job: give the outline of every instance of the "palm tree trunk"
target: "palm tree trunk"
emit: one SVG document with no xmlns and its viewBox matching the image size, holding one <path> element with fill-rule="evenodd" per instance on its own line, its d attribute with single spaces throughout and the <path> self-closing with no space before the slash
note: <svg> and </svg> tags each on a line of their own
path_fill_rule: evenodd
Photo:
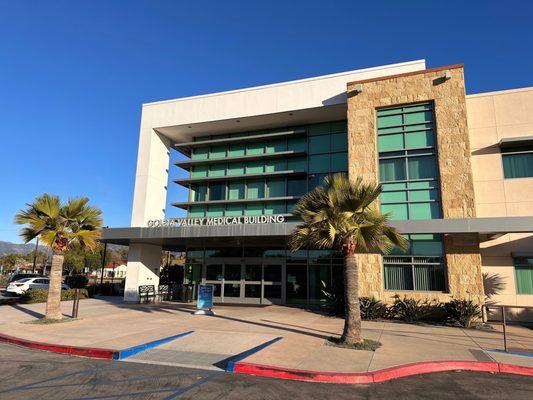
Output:
<svg viewBox="0 0 533 400">
<path fill-rule="evenodd" d="M 64 259 L 64 255 L 59 253 L 54 252 L 52 258 L 52 263 L 50 273 L 50 281 L 46 309 L 46 319 L 60 320 L 63 318 L 61 310 L 61 297 L 62 275 L 62 268 Z"/>
<path fill-rule="evenodd" d="M 341 339 L 341 341 L 347 344 L 359 344 L 363 342 L 361 334 L 361 319 L 359 299 L 359 270 L 355 254 L 351 253 L 345 254 L 344 279 L 345 313 L 345 320 L 343 333 Z"/>
</svg>

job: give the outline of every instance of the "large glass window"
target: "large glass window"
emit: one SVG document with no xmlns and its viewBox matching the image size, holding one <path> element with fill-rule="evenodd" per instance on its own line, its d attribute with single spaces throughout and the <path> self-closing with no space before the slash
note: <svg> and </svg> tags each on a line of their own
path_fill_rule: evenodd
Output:
<svg viewBox="0 0 533 400">
<path fill-rule="evenodd" d="M 226 187 L 224 183 L 211 183 L 209 186 L 209 200 L 225 200 L 225 187 Z"/>
<path fill-rule="evenodd" d="M 533 295 L 533 257 L 518 257 L 514 259 L 515 273 L 516 293 L 519 294 Z"/>
<path fill-rule="evenodd" d="M 240 182 L 230 182 L 228 190 L 228 199 L 231 200 L 244 199 L 245 193 L 245 187 L 244 183 Z"/>
<path fill-rule="evenodd" d="M 436 153 L 434 146 L 433 107 L 432 102 L 377 110 L 378 132 L 379 169 L 380 180 L 383 185 L 383 192 L 381 196 L 381 203 L 382 211 L 392 213 L 391 219 L 395 220 L 414 219 L 428 219 L 441 218 L 441 211 L 439 183 Z"/>
<path fill-rule="evenodd" d="M 305 194 L 306 190 L 306 181 L 305 179 L 301 179 L 289 178 L 287 181 L 287 195 L 290 196 L 301 196 Z"/>
<path fill-rule="evenodd" d="M 287 130 L 305 129 L 307 134 L 299 133 L 286 137 L 253 142 L 245 141 L 193 149 L 191 158 L 201 160 L 214 159 L 219 163 L 204 165 L 196 165 L 191 168 L 191 178 L 232 176 L 233 178 L 224 183 L 224 187 L 216 181 L 206 184 L 202 187 L 196 183 L 191 185 L 190 201 L 265 199 L 265 201 L 250 203 L 245 201 L 225 204 L 224 215 L 231 216 L 247 214 L 253 215 L 279 213 L 290 213 L 297 201 L 267 201 L 270 197 L 301 196 L 321 183 L 325 177 L 334 173 L 348 173 L 348 149 L 347 124 L 345 120 L 297 127 L 209 136 L 192 139 L 197 141 L 254 135 Z M 251 181 L 245 177 L 238 180 L 234 177 L 240 175 L 259 174 L 286 171 L 308 171 L 308 177 L 283 176 Z M 259 158 L 260 156 L 285 151 L 307 152 L 299 156 Z M 209 211 L 207 206 L 203 209 L 189 208 L 188 216 L 219 213 L 218 209 Z M 253 154 L 253 159 L 236 161 L 230 159 Z M 210 196 L 206 185 L 212 186 Z"/>
<path fill-rule="evenodd" d="M 441 218 L 440 192 L 434 134 L 433 104 L 429 102 L 419 104 L 381 109 L 377 112 L 379 166 L 379 177 L 384 189 L 380 198 L 382 212 L 391 213 L 394 220 L 420 219 L 430 219 Z M 409 235 L 410 247 L 406 254 L 399 253 L 384 257 L 384 289 L 391 290 L 444 291 L 446 284 L 445 280 L 446 272 L 443 254 L 442 237 L 438 235 Z"/>
<path fill-rule="evenodd" d="M 282 197 L 286 196 L 285 187 L 286 187 L 285 180 L 286 179 L 267 179 L 266 183 L 267 185 L 267 197 L 271 198 L 274 197 Z"/>
<path fill-rule="evenodd" d="M 251 180 L 253 181 L 248 181 L 247 186 L 247 198 L 250 199 L 255 199 L 264 198 L 264 180 Z"/>
<path fill-rule="evenodd" d="M 514 178 L 520 178 L 533 177 L 533 146 L 526 146 L 507 148 L 501 148 L 504 177 L 505 179 Z"/>
</svg>

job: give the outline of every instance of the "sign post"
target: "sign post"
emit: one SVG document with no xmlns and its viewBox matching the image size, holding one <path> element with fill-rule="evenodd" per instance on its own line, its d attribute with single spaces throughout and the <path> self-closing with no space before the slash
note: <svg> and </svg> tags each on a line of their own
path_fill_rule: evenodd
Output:
<svg viewBox="0 0 533 400">
<path fill-rule="evenodd" d="M 213 306 L 213 299 L 214 285 L 206 284 L 200 284 L 198 288 L 197 310 L 192 314 L 197 315 L 216 315 L 212 310 Z"/>
</svg>

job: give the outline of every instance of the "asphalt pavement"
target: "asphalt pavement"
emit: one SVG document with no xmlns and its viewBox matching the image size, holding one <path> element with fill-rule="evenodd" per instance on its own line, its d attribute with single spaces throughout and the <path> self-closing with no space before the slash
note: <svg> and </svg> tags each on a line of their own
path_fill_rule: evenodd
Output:
<svg viewBox="0 0 533 400">
<path fill-rule="evenodd" d="M 28 349 L 0 343 L 0 400 L 23 399 L 217 399 L 307 399 L 421 399 L 533 399 L 533 378 L 524 376 L 465 372 L 437 373 L 405 378 L 371 385 L 352 385 L 299 382 L 232 374 L 219 371 L 211 371 L 153 365 L 89 359 Z"/>
</svg>

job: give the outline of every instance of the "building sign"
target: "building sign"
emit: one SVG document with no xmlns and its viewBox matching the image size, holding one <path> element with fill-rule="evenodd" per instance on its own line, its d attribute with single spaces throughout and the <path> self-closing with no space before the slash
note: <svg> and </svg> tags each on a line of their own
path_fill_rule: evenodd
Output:
<svg viewBox="0 0 533 400">
<path fill-rule="evenodd" d="M 231 225 L 256 224 L 285 223 L 285 215 L 259 215 L 257 216 L 246 216 L 224 217 L 210 217 L 188 218 L 181 218 L 159 219 L 150 220 L 146 223 L 148 227 L 173 227 L 196 226 L 214 226 Z"/>
</svg>

